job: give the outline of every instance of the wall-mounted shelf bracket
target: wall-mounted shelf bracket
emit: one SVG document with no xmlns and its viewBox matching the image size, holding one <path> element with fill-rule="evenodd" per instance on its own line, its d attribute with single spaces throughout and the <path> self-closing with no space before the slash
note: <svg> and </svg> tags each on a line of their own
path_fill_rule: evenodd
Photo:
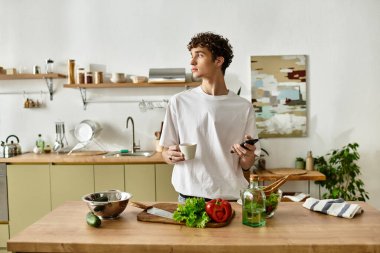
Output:
<svg viewBox="0 0 380 253">
<path fill-rule="evenodd" d="M 10 75 L 0 74 L 0 80 L 17 80 L 36 79 L 45 79 L 50 96 L 50 99 L 52 102 L 53 98 L 54 89 L 53 84 L 53 79 L 62 78 L 66 78 L 66 75 L 61 74 L 57 73 L 37 74 L 24 73 L 22 74 L 16 74 Z M 19 94 L 16 92 L 8 92 L 8 94 Z"/>
<path fill-rule="evenodd" d="M 87 89 L 98 89 L 121 88 L 137 88 L 148 87 L 152 88 L 163 87 L 184 87 L 186 90 L 192 87 L 198 86 L 202 83 L 198 82 L 187 82 L 185 83 L 108 83 L 92 84 L 94 83 L 88 84 L 64 84 L 64 88 L 72 88 L 79 89 L 81 96 L 84 110 L 86 110 L 87 105 L 90 103 L 139 103 L 140 110 L 143 111 L 149 110 L 157 108 L 163 108 L 162 103 L 168 103 L 168 99 L 157 100 L 159 101 L 145 100 L 131 100 L 113 101 L 105 100 L 101 101 L 97 100 L 87 100 Z M 158 105 L 153 104 L 158 102 Z"/>
<path fill-rule="evenodd" d="M 14 91 L 4 92 L 0 92 L 0 95 L 23 95 L 25 98 L 27 95 L 40 94 L 48 94 L 46 93 L 48 92 L 40 90 L 42 91 Z"/>
<path fill-rule="evenodd" d="M 83 109 L 86 110 L 87 104 L 87 92 L 85 88 L 79 88 L 82 100 L 83 105 Z"/>
<path fill-rule="evenodd" d="M 54 100 L 53 99 L 53 95 L 54 91 L 53 88 L 54 90 L 53 83 L 53 78 L 49 77 L 44 77 L 44 78 L 46 82 L 47 86 L 50 96 L 50 101 Z"/>
</svg>

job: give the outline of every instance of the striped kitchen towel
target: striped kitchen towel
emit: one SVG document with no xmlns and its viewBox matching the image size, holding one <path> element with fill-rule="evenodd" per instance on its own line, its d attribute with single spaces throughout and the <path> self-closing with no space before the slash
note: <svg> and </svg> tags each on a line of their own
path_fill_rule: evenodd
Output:
<svg viewBox="0 0 380 253">
<path fill-rule="evenodd" d="M 304 202 L 303 207 L 304 207 L 313 211 L 317 211 L 323 213 L 339 217 L 350 218 L 352 218 L 357 214 L 364 212 L 358 204 L 351 204 L 347 203 L 342 199 L 328 199 L 320 200 L 310 197 Z"/>
</svg>

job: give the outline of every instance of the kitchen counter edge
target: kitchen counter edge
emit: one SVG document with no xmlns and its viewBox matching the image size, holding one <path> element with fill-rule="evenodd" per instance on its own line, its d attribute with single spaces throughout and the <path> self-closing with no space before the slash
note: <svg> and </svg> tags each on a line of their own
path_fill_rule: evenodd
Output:
<svg viewBox="0 0 380 253">
<path fill-rule="evenodd" d="M 138 157 L 127 156 L 123 157 L 103 157 L 103 155 L 74 156 L 69 155 L 65 154 L 55 154 L 57 153 L 44 154 L 24 153 L 24 154 L 9 158 L 0 158 L 0 163 L 13 164 L 156 164 L 165 163 L 160 152 L 158 152 L 153 155 L 149 157 L 140 156 Z"/>
</svg>

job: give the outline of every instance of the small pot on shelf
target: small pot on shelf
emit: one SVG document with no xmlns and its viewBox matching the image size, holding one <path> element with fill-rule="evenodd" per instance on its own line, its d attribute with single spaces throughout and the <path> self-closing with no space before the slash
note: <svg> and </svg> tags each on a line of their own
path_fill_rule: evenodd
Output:
<svg viewBox="0 0 380 253">
<path fill-rule="evenodd" d="M 298 169 L 305 169 L 305 160 L 302 158 L 301 157 L 297 157 L 295 163 L 295 168 Z"/>
</svg>

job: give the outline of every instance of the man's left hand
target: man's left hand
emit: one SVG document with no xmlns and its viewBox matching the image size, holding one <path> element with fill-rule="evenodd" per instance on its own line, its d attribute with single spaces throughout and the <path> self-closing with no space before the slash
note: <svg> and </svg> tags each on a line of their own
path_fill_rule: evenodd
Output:
<svg viewBox="0 0 380 253">
<path fill-rule="evenodd" d="M 240 144 L 233 144 L 232 148 L 231 146 L 231 151 L 232 151 L 240 157 L 240 166 L 245 170 L 250 168 L 253 166 L 255 158 L 255 153 L 254 153 L 256 149 L 255 145 L 251 145 L 247 143 L 245 143 L 244 146 L 246 148 L 241 147 Z M 252 138 L 252 137 L 248 135 L 245 135 L 245 140 L 253 139 Z"/>
</svg>

